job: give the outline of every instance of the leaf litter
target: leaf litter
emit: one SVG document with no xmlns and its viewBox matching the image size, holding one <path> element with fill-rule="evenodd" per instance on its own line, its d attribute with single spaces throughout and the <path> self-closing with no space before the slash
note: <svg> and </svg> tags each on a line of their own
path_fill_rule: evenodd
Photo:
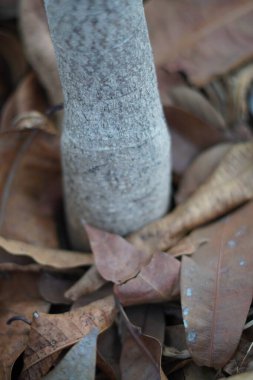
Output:
<svg viewBox="0 0 253 380">
<path fill-rule="evenodd" d="M 253 188 L 252 101 L 251 97 L 253 48 L 249 42 L 252 36 L 252 4 L 250 0 L 225 2 L 200 0 L 191 5 L 186 1 L 150 0 L 144 4 L 156 65 L 160 94 L 166 118 L 171 127 L 175 207 L 163 218 L 124 238 L 85 224 L 93 253 L 73 252 L 68 244 L 62 210 L 62 193 L 59 142 L 59 128 L 62 112 L 50 117 L 49 109 L 57 110 L 62 97 L 54 54 L 41 1 L 21 0 L 19 8 L 15 2 L 8 2 L 8 10 L 0 5 L 0 23 L 5 20 L 0 30 L 0 225 L 0 320 L 1 326 L 0 379 L 55 379 L 59 378 L 118 379 L 214 379 L 226 377 L 242 380 L 252 378 L 252 298 L 253 294 L 252 271 L 252 206 Z M 20 31 L 8 19 L 9 13 L 19 18 Z"/>
</svg>

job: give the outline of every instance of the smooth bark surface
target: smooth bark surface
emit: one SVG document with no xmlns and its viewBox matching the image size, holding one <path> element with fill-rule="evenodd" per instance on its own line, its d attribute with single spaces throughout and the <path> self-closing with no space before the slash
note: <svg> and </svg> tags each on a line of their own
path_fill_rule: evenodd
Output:
<svg viewBox="0 0 253 380">
<path fill-rule="evenodd" d="M 81 220 L 103 229 L 124 235 L 139 228 L 164 214 L 169 207 L 170 179 L 170 138 L 163 116 L 158 93 L 152 54 L 141 0 L 45 0 L 50 30 L 55 49 L 64 93 L 65 115 L 64 127 L 62 135 L 62 157 L 64 173 L 65 200 L 70 236 L 74 247 L 83 248 L 86 240 Z"/>
</svg>

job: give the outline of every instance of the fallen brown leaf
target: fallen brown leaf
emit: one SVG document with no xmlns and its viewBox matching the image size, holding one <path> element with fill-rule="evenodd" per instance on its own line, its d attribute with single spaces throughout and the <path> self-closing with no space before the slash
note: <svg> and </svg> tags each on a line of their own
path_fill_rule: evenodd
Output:
<svg viewBox="0 0 253 380">
<path fill-rule="evenodd" d="M 0 326 L 1 330 L 0 339 L 0 378 L 3 380 L 10 380 L 13 365 L 18 357 L 25 349 L 28 339 L 30 328 L 30 326 L 21 321 L 13 321 L 11 325 L 7 325 L 7 321 L 11 318 L 17 316 L 22 316 L 28 320 L 32 320 L 32 313 L 36 310 L 43 312 L 47 312 L 49 308 L 49 304 L 41 299 L 38 289 L 38 282 L 39 278 L 38 273 L 21 273 L 17 271 L 10 272 L 1 272 L 0 283 L 1 292 L 0 297 L 1 308 L 0 309 Z"/>
<path fill-rule="evenodd" d="M 163 67 L 171 72 L 180 71 L 186 73 L 193 84 L 202 86 L 208 82 L 215 76 L 220 75 L 248 60 L 252 58 L 253 51 L 251 43 L 252 35 L 252 21 L 253 5 L 250 0 L 222 2 L 218 0 L 196 0 L 190 3 L 186 0 L 178 2 L 163 0 L 150 0 L 145 6 L 145 10 L 151 42 L 154 51 L 155 61 L 159 67 Z"/>
<path fill-rule="evenodd" d="M 21 376 L 21 380 L 26 379 L 36 379 L 40 378 L 47 373 L 51 365 L 51 355 L 58 354 L 64 349 L 80 341 L 84 336 L 89 334 L 92 329 L 98 328 L 100 332 L 104 331 L 113 323 L 116 313 L 114 298 L 110 296 L 94 302 L 82 308 L 76 309 L 72 311 L 60 314 L 52 314 L 34 313 L 28 344 L 24 356 L 24 368 Z M 43 366 L 39 363 L 42 362 Z M 49 360 L 49 366 L 47 362 Z"/>
<path fill-rule="evenodd" d="M 6 252 L 12 255 L 19 256 L 28 256 L 41 265 L 55 268 L 60 269 L 64 269 L 75 268 L 80 266 L 89 265 L 93 263 L 93 258 L 91 254 L 87 254 L 79 252 L 70 251 L 55 249 L 44 248 L 17 241 L 5 239 L 0 236 L 0 247 Z"/>
<path fill-rule="evenodd" d="M 180 262 L 168 254 L 160 252 L 162 253 L 155 253 L 152 257 L 149 263 L 142 267 L 136 277 L 131 278 L 124 283 L 114 286 L 114 292 L 123 305 L 130 305 L 157 302 L 164 302 L 172 299 L 178 296 L 180 292 L 179 287 L 179 280 Z"/>
<path fill-rule="evenodd" d="M 129 236 L 128 240 L 138 248 L 150 253 L 159 250 L 166 250 L 171 247 L 185 234 L 189 231 L 201 225 L 226 213 L 232 209 L 251 199 L 253 195 L 253 142 L 248 142 L 234 145 L 227 153 L 214 172 L 186 201 L 181 204 L 172 212 L 158 221 L 154 222 Z"/>
<path fill-rule="evenodd" d="M 135 379 L 144 380 L 148 379 L 157 380 L 166 380 L 167 378 L 161 368 L 161 361 L 162 347 L 164 336 L 164 315 L 161 307 L 156 305 L 147 305 L 143 306 L 133 307 L 127 309 L 127 315 L 121 308 L 121 323 L 123 331 L 122 341 L 122 348 L 120 364 L 122 380 Z"/>
<path fill-rule="evenodd" d="M 136 276 L 142 265 L 146 264 L 151 259 L 145 252 L 139 251 L 132 245 L 123 238 L 121 236 L 97 229 L 88 225 L 85 225 L 85 229 L 87 233 L 92 251 L 94 255 L 95 264 L 97 269 L 103 278 L 114 283 L 119 284 L 123 283 L 130 278 Z"/>
<path fill-rule="evenodd" d="M 59 138 L 36 130 L 30 131 L 16 131 L 0 134 L 0 162 L 4 163 L 0 168 L 0 234 L 6 238 L 19 240 L 33 244 L 54 248 L 59 247 L 59 242 L 57 231 L 56 210 L 61 199 L 61 175 L 59 151 Z"/>
<path fill-rule="evenodd" d="M 44 92 L 39 83 L 37 78 L 33 72 L 29 72 L 24 78 L 6 103 L 3 109 L 0 121 L 0 132 L 9 131 L 13 129 L 25 129 L 38 128 L 50 133 L 57 134 L 57 130 L 53 122 L 44 115 L 47 107 L 47 103 Z"/>
<path fill-rule="evenodd" d="M 120 380 L 120 371 L 119 364 L 121 349 L 120 339 L 116 324 L 113 324 L 111 327 L 99 335 L 97 343 L 97 365 L 100 370 L 108 380 Z"/>
<path fill-rule="evenodd" d="M 184 256 L 182 260 L 181 277 L 181 298 L 188 348 L 196 364 L 217 368 L 223 367 L 233 355 L 239 342 L 240 338 L 252 300 L 253 292 L 253 280 L 251 275 L 253 270 L 253 261 L 252 257 L 253 241 L 252 237 L 253 229 L 252 219 L 253 203 L 249 203 L 217 222 L 193 232 L 192 235 L 206 237 L 208 241 L 200 246 L 191 258 Z"/>
</svg>

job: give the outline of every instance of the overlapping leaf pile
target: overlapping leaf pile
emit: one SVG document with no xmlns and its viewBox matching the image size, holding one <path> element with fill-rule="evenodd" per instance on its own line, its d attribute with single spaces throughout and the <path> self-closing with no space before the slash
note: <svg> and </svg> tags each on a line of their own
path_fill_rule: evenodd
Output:
<svg viewBox="0 0 253 380">
<path fill-rule="evenodd" d="M 168 215 L 125 238 L 85 225 L 84 229 L 89 237 L 92 253 L 70 251 L 63 216 L 58 128 L 63 115 L 49 116 L 62 98 L 53 52 L 40 0 L 20 0 L 20 4 L 9 0 L 0 3 L 0 72 L 4 74 L 0 79 L 0 294 L 0 379 L 12 379 L 119 379 L 203 379 L 232 378 L 240 380 L 253 378 L 253 143 L 251 139 L 252 101 L 251 97 L 252 69 L 252 36 L 253 6 L 250 0 L 228 2 L 200 0 L 193 1 L 151 0 L 144 4 L 156 62 L 161 97 L 166 116 L 171 126 L 173 142 L 174 207 Z M 23 42 L 22 46 L 14 21 L 8 21 L 11 16 L 19 21 Z"/>
</svg>

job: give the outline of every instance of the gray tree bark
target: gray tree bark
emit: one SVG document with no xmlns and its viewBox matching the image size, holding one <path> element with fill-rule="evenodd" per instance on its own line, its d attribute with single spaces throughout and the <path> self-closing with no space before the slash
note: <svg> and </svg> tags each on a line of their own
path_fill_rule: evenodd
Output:
<svg viewBox="0 0 253 380">
<path fill-rule="evenodd" d="M 170 138 L 164 119 L 159 97 L 155 73 L 142 2 L 141 0 L 45 0 L 49 26 L 56 54 L 64 95 L 65 116 L 61 143 L 67 218 L 71 240 L 74 247 L 79 249 L 85 247 L 86 243 L 82 220 L 102 229 L 125 235 L 160 217 L 165 214 L 169 207 L 171 162 L 170 153 Z"/>
</svg>

